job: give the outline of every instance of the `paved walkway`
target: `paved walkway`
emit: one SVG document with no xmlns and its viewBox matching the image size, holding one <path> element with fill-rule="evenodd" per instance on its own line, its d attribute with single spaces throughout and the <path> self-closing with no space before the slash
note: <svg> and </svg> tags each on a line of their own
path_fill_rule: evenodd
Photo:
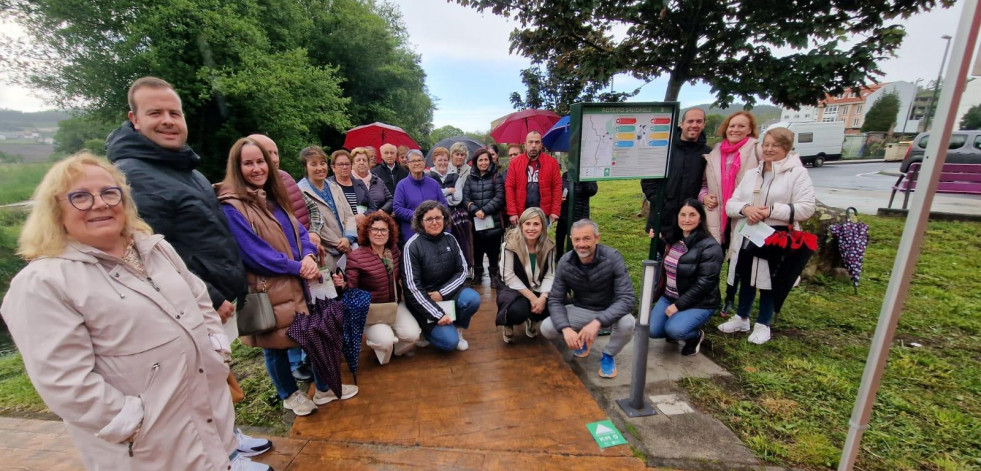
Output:
<svg viewBox="0 0 981 471">
<path fill-rule="evenodd" d="M 585 424 L 609 418 L 569 365 L 547 340 L 523 337 L 513 345 L 505 345 L 493 324 L 496 307 L 490 288 L 482 288 L 482 305 L 467 334 L 471 350 L 440 355 L 431 348 L 422 349 L 412 358 L 394 358 L 390 365 L 378 366 L 370 349 L 364 348 L 359 374 L 360 394 L 350 400 L 333 402 L 308 417 L 297 418 L 289 438 L 273 438 L 275 449 L 259 458 L 279 471 L 385 469 L 520 470 L 636 470 L 646 468 L 626 444 L 601 450 L 586 429 Z M 0 417 L 0 469 L 37 470 L 81 470 L 80 461 L 61 423 Z M 629 376 L 629 366 L 622 364 L 620 374 Z"/>
</svg>

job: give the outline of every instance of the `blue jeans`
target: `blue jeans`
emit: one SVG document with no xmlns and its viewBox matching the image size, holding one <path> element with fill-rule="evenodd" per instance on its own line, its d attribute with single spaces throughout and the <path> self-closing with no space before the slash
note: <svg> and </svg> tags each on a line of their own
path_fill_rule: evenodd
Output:
<svg viewBox="0 0 981 471">
<path fill-rule="evenodd" d="M 263 349 L 264 358 L 267 371 L 275 387 L 280 398 L 284 400 L 289 397 L 299 389 L 296 382 L 291 373 L 288 349 Z M 314 381 L 318 390 L 325 391 L 329 389 L 326 383 L 314 373 Z"/>
<path fill-rule="evenodd" d="M 678 340 L 696 340 L 699 336 L 698 331 L 711 317 L 713 310 L 709 309 L 696 308 L 681 310 L 669 317 L 665 314 L 666 309 L 674 302 L 662 296 L 653 307 L 650 314 L 649 338 L 668 338 Z"/>
<path fill-rule="evenodd" d="M 752 308 L 756 293 L 756 288 L 750 284 L 747 280 L 743 280 L 739 289 L 739 296 L 737 310 L 737 314 L 744 319 L 748 319 Z M 769 326 L 773 316 L 774 310 L 774 303 L 772 294 L 770 290 L 760 289 L 759 313 L 756 322 L 764 325 Z"/>
<path fill-rule="evenodd" d="M 426 335 L 426 339 L 437 349 L 444 351 L 450 351 L 455 350 L 459 341 L 459 335 L 457 334 L 456 327 L 466 329 L 469 327 L 471 318 L 479 308 L 480 304 L 480 295 L 474 290 L 470 288 L 463 288 L 454 300 L 456 304 L 456 321 L 449 325 L 437 325 L 430 333 Z"/>
<path fill-rule="evenodd" d="M 290 364 L 291 371 L 294 371 L 301 366 L 302 362 L 306 359 L 306 354 L 301 347 L 296 347 L 288 349 L 288 356 Z"/>
</svg>

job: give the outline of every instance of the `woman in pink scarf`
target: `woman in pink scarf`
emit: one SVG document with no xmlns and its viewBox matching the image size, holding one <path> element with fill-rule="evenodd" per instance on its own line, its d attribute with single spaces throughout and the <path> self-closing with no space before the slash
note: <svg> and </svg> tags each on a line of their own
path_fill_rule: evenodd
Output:
<svg viewBox="0 0 981 471">
<path fill-rule="evenodd" d="M 702 189 L 698 198 L 703 204 L 706 211 L 709 231 L 722 246 L 728 260 L 735 248 L 728 246 L 731 238 L 732 225 L 724 210 L 726 202 L 730 199 L 744 173 L 748 170 L 758 167 L 759 153 L 757 147 L 759 134 L 755 117 L 747 111 L 737 111 L 729 116 L 718 129 L 718 136 L 725 138 L 711 150 L 705 157 L 707 161 Z M 722 309 L 723 314 L 732 312 L 738 279 L 731 285 L 727 285 L 725 300 Z"/>
</svg>

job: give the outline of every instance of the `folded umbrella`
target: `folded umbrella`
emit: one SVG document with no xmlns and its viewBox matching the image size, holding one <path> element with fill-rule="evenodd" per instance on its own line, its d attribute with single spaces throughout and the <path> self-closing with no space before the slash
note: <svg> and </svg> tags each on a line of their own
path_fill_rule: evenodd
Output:
<svg viewBox="0 0 981 471">
<path fill-rule="evenodd" d="M 860 279 L 861 272 L 869 237 L 869 228 L 867 224 L 859 222 L 854 222 L 849 214 L 853 212 L 857 217 L 857 210 L 853 207 L 848 207 L 846 211 L 846 222 L 830 226 L 829 231 L 836 237 L 842 259 L 850 275 L 856 295 Z"/>
</svg>

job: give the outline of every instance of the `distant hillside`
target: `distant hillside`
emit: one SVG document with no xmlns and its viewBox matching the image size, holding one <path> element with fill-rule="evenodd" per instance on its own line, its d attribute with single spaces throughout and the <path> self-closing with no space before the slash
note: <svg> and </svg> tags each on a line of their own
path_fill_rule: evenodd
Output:
<svg viewBox="0 0 981 471">
<path fill-rule="evenodd" d="M 749 111 L 757 117 L 758 121 L 763 122 L 773 119 L 779 119 L 781 112 L 781 108 L 773 105 L 756 105 Z M 736 103 L 731 106 L 726 108 L 722 108 L 712 107 L 711 104 L 704 104 L 696 105 L 690 108 L 698 108 L 705 110 L 706 114 L 717 114 L 726 116 L 736 111 L 743 110 L 744 103 Z"/>
<path fill-rule="evenodd" d="M 29 130 L 57 128 L 57 123 L 70 117 L 69 113 L 64 111 L 54 110 L 35 112 L 24 112 L 6 109 L 0 109 L 0 132 L 9 131 L 24 131 Z"/>
</svg>

